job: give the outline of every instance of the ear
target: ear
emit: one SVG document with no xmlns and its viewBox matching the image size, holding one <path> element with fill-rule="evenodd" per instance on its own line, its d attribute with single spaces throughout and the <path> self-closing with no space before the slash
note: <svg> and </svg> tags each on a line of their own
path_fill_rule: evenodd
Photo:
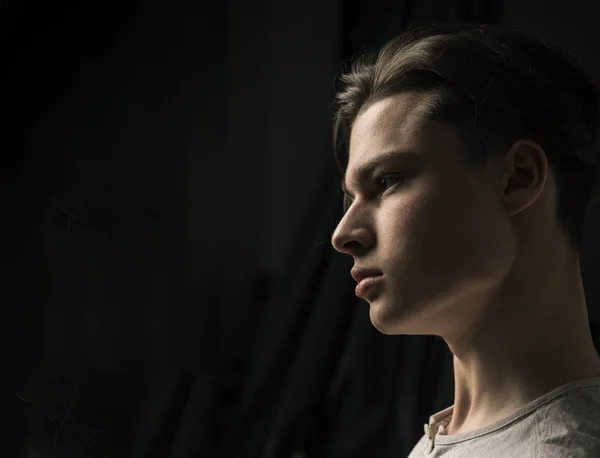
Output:
<svg viewBox="0 0 600 458">
<path fill-rule="evenodd" d="M 505 172 L 503 200 L 508 211 L 513 214 L 517 214 L 525 210 L 536 201 L 544 189 L 549 171 L 547 156 L 541 146 L 533 141 L 525 140 L 517 140 L 505 155 L 504 162 Z"/>
</svg>

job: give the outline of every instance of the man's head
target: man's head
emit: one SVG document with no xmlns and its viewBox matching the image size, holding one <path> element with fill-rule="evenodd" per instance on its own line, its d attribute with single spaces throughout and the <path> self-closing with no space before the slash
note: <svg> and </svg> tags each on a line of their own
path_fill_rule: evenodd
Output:
<svg viewBox="0 0 600 458">
<path fill-rule="evenodd" d="M 371 268 L 382 273 L 380 279 L 363 283 L 362 294 L 371 304 L 371 320 L 384 333 L 440 333 L 431 319 L 434 315 L 449 320 L 466 304 L 485 303 L 485 298 L 494 294 L 522 256 L 535 245 L 551 250 L 560 243 L 577 254 L 586 209 L 597 175 L 596 133 L 598 121 L 597 95 L 594 86 L 561 51 L 522 32 L 511 32 L 485 26 L 445 26 L 419 29 L 391 41 L 376 57 L 359 59 L 341 81 L 335 127 L 336 141 L 345 140 L 347 148 L 338 158 L 343 170 L 348 209 L 332 239 L 335 249 L 353 256 L 357 268 Z"/>
</svg>

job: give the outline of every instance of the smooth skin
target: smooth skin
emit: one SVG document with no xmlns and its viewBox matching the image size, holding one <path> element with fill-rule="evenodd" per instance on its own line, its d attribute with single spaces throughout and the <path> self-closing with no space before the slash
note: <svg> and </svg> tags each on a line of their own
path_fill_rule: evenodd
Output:
<svg viewBox="0 0 600 458">
<path fill-rule="evenodd" d="M 424 113 L 433 96 L 423 93 L 405 92 L 374 103 L 359 114 L 351 130 L 348 168 L 343 186 L 352 202 L 332 236 L 334 249 L 352 256 L 356 267 L 379 269 L 383 277 L 365 292 L 372 323 L 383 334 L 437 335 L 444 339 L 454 355 L 455 395 L 454 413 L 446 434 L 462 433 L 482 428 L 502 419 L 538 397 L 567 382 L 600 375 L 600 361 L 591 337 L 577 251 L 572 247 L 556 216 L 556 181 L 542 147 L 531 141 L 521 139 L 483 166 L 473 166 L 464 161 L 463 144 L 453 125 L 427 120 Z"/>
</svg>

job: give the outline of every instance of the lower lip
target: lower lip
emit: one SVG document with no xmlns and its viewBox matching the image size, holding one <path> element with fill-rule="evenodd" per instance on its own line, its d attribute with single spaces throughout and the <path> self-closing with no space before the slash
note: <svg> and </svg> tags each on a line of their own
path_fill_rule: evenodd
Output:
<svg viewBox="0 0 600 458">
<path fill-rule="evenodd" d="M 364 298 L 368 295 L 370 290 L 382 280 L 383 276 L 379 275 L 380 276 L 367 277 L 361 280 L 357 285 L 355 291 L 356 296 Z"/>
</svg>

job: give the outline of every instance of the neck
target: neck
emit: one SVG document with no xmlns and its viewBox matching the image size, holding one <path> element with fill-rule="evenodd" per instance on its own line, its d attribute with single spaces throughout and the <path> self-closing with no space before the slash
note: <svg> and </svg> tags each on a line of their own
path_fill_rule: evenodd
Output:
<svg viewBox="0 0 600 458">
<path fill-rule="evenodd" d="M 483 317 L 459 338 L 446 340 L 454 354 L 455 390 L 454 412 L 448 428 L 449 435 L 485 427 L 508 416 L 526 404 L 568 382 L 600 375 L 600 360 L 594 346 L 589 328 L 585 298 L 579 267 L 579 258 L 566 250 L 561 257 L 553 253 L 557 259 L 548 260 L 546 255 L 538 257 L 537 265 L 521 262 L 521 268 L 514 269 L 504 282 L 496 300 L 489 304 Z"/>
</svg>

